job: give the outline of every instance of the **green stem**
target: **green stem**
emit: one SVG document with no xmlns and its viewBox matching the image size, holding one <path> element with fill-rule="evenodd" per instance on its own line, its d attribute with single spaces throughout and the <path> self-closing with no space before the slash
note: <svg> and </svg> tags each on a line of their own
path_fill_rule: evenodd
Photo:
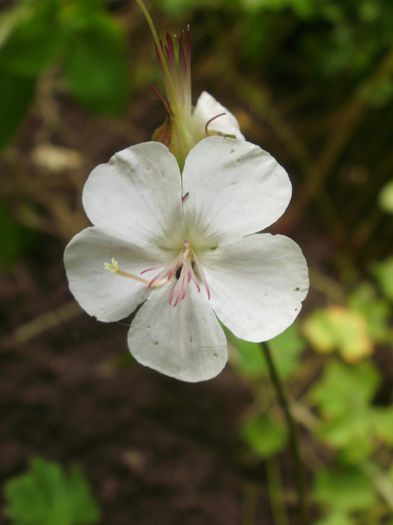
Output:
<svg viewBox="0 0 393 525">
<path fill-rule="evenodd" d="M 299 444 L 294 420 L 291 413 L 287 397 L 279 376 L 274 364 L 270 350 L 266 342 L 262 342 L 261 347 L 265 357 L 268 367 L 270 376 L 273 384 L 286 421 L 289 439 L 289 445 L 294 464 L 295 481 L 298 497 L 298 512 L 300 525 L 309 525 L 310 523 L 308 518 L 306 496 L 304 471 L 300 453 Z"/>
<path fill-rule="evenodd" d="M 284 502 L 282 482 L 280 472 L 280 467 L 277 459 L 273 457 L 267 460 L 266 466 L 270 500 L 273 517 L 276 525 L 288 525 L 288 519 Z"/>
<path fill-rule="evenodd" d="M 152 18 L 150 14 L 143 1 L 144 0 L 135 0 L 142 12 L 150 29 L 162 66 L 164 71 L 164 75 L 168 83 L 168 87 L 171 92 L 167 94 L 172 96 L 175 101 L 176 98 L 176 89 L 170 72 L 168 66 L 167 61 L 162 49 L 160 40 Z"/>
</svg>

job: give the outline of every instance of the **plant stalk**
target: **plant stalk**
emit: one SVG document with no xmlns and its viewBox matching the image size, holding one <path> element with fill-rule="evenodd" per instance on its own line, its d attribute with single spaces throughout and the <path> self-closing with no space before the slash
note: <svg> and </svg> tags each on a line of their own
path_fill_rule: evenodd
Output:
<svg viewBox="0 0 393 525">
<path fill-rule="evenodd" d="M 289 439 L 289 447 L 293 459 L 295 483 L 297 492 L 297 502 L 299 521 L 300 525 L 310 525 L 307 509 L 305 480 L 303 464 L 301 458 L 298 438 L 295 423 L 290 410 L 289 404 L 282 382 L 276 369 L 274 363 L 270 350 L 266 342 L 262 342 L 261 347 L 265 357 L 268 367 L 269 373 L 285 418 L 287 426 Z"/>
</svg>

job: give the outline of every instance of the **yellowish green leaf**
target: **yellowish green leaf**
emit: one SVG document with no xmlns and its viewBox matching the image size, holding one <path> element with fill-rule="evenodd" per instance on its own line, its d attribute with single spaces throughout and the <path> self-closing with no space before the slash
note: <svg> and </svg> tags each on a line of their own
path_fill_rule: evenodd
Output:
<svg viewBox="0 0 393 525">
<path fill-rule="evenodd" d="M 354 363 L 370 355 L 373 351 L 373 344 L 368 332 L 367 319 L 359 312 L 353 311 L 340 306 L 333 306 L 323 310 L 319 310 L 310 315 L 304 323 L 303 328 L 306 337 L 310 342 L 314 350 L 321 353 L 330 353 L 337 350 L 346 361 L 350 363 Z"/>
</svg>

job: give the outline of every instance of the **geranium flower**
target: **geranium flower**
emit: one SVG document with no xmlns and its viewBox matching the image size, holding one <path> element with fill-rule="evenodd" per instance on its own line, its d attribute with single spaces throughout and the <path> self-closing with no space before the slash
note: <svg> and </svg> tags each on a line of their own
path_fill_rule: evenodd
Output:
<svg viewBox="0 0 393 525">
<path fill-rule="evenodd" d="M 82 231 L 73 238 L 65 249 L 65 265 L 71 291 L 84 310 L 104 322 L 116 321 L 126 317 L 138 308 L 128 333 L 128 347 L 137 361 L 167 375 L 189 382 L 206 380 L 218 374 L 227 362 L 227 343 L 220 321 L 239 338 L 256 342 L 271 339 L 287 328 L 297 316 L 308 289 L 308 273 L 305 260 L 297 244 L 286 236 L 256 233 L 274 223 L 286 209 L 291 197 L 291 184 L 285 171 L 266 151 L 246 141 L 214 136 L 200 141 L 187 156 L 182 175 L 175 157 L 159 142 L 149 142 L 133 146 L 115 154 L 108 163 L 99 166 L 90 174 L 83 191 L 83 206 L 93 226 Z"/>
</svg>

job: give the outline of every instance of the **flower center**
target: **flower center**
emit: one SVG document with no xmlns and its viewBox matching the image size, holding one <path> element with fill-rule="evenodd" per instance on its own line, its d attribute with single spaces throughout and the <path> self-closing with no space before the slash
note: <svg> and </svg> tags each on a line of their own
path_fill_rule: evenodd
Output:
<svg viewBox="0 0 393 525">
<path fill-rule="evenodd" d="M 169 305 L 176 306 L 182 300 L 184 300 L 187 294 L 189 284 L 193 282 L 198 292 L 200 292 L 200 283 L 204 284 L 209 300 L 210 298 L 210 290 L 202 267 L 188 240 L 184 240 L 181 252 L 168 264 L 164 266 L 160 265 L 155 265 L 141 272 L 141 274 L 159 269 L 159 270 L 148 285 L 149 288 L 155 286 L 159 283 L 163 284 L 170 281 L 175 277 L 177 281 L 169 299 Z"/>
<path fill-rule="evenodd" d="M 122 270 L 117 261 L 113 257 L 110 263 L 105 263 L 104 266 L 106 270 L 137 281 L 146 284 L 148 288 L 159 287 L 169 282 L 174 278 L 178 280 L 175 285 L 168 301 L 171 306 L 175 306 L 182 300 L 184 300 L 187 294 L 189 284 L 193 282 L 198 292 L 202 289 L 200 285 L 202 283 L 206 290 L 208 299 L 210 299 L 210 290 L 202 266 L 197 257 L 188 240 L 184 240 L 182 249 L 178 255 L 167 264 L 156 264 L 142 271 L 140 275 L 157 270 L 159 270 L 150 281 L 146 279 Z"/>
</svg>

